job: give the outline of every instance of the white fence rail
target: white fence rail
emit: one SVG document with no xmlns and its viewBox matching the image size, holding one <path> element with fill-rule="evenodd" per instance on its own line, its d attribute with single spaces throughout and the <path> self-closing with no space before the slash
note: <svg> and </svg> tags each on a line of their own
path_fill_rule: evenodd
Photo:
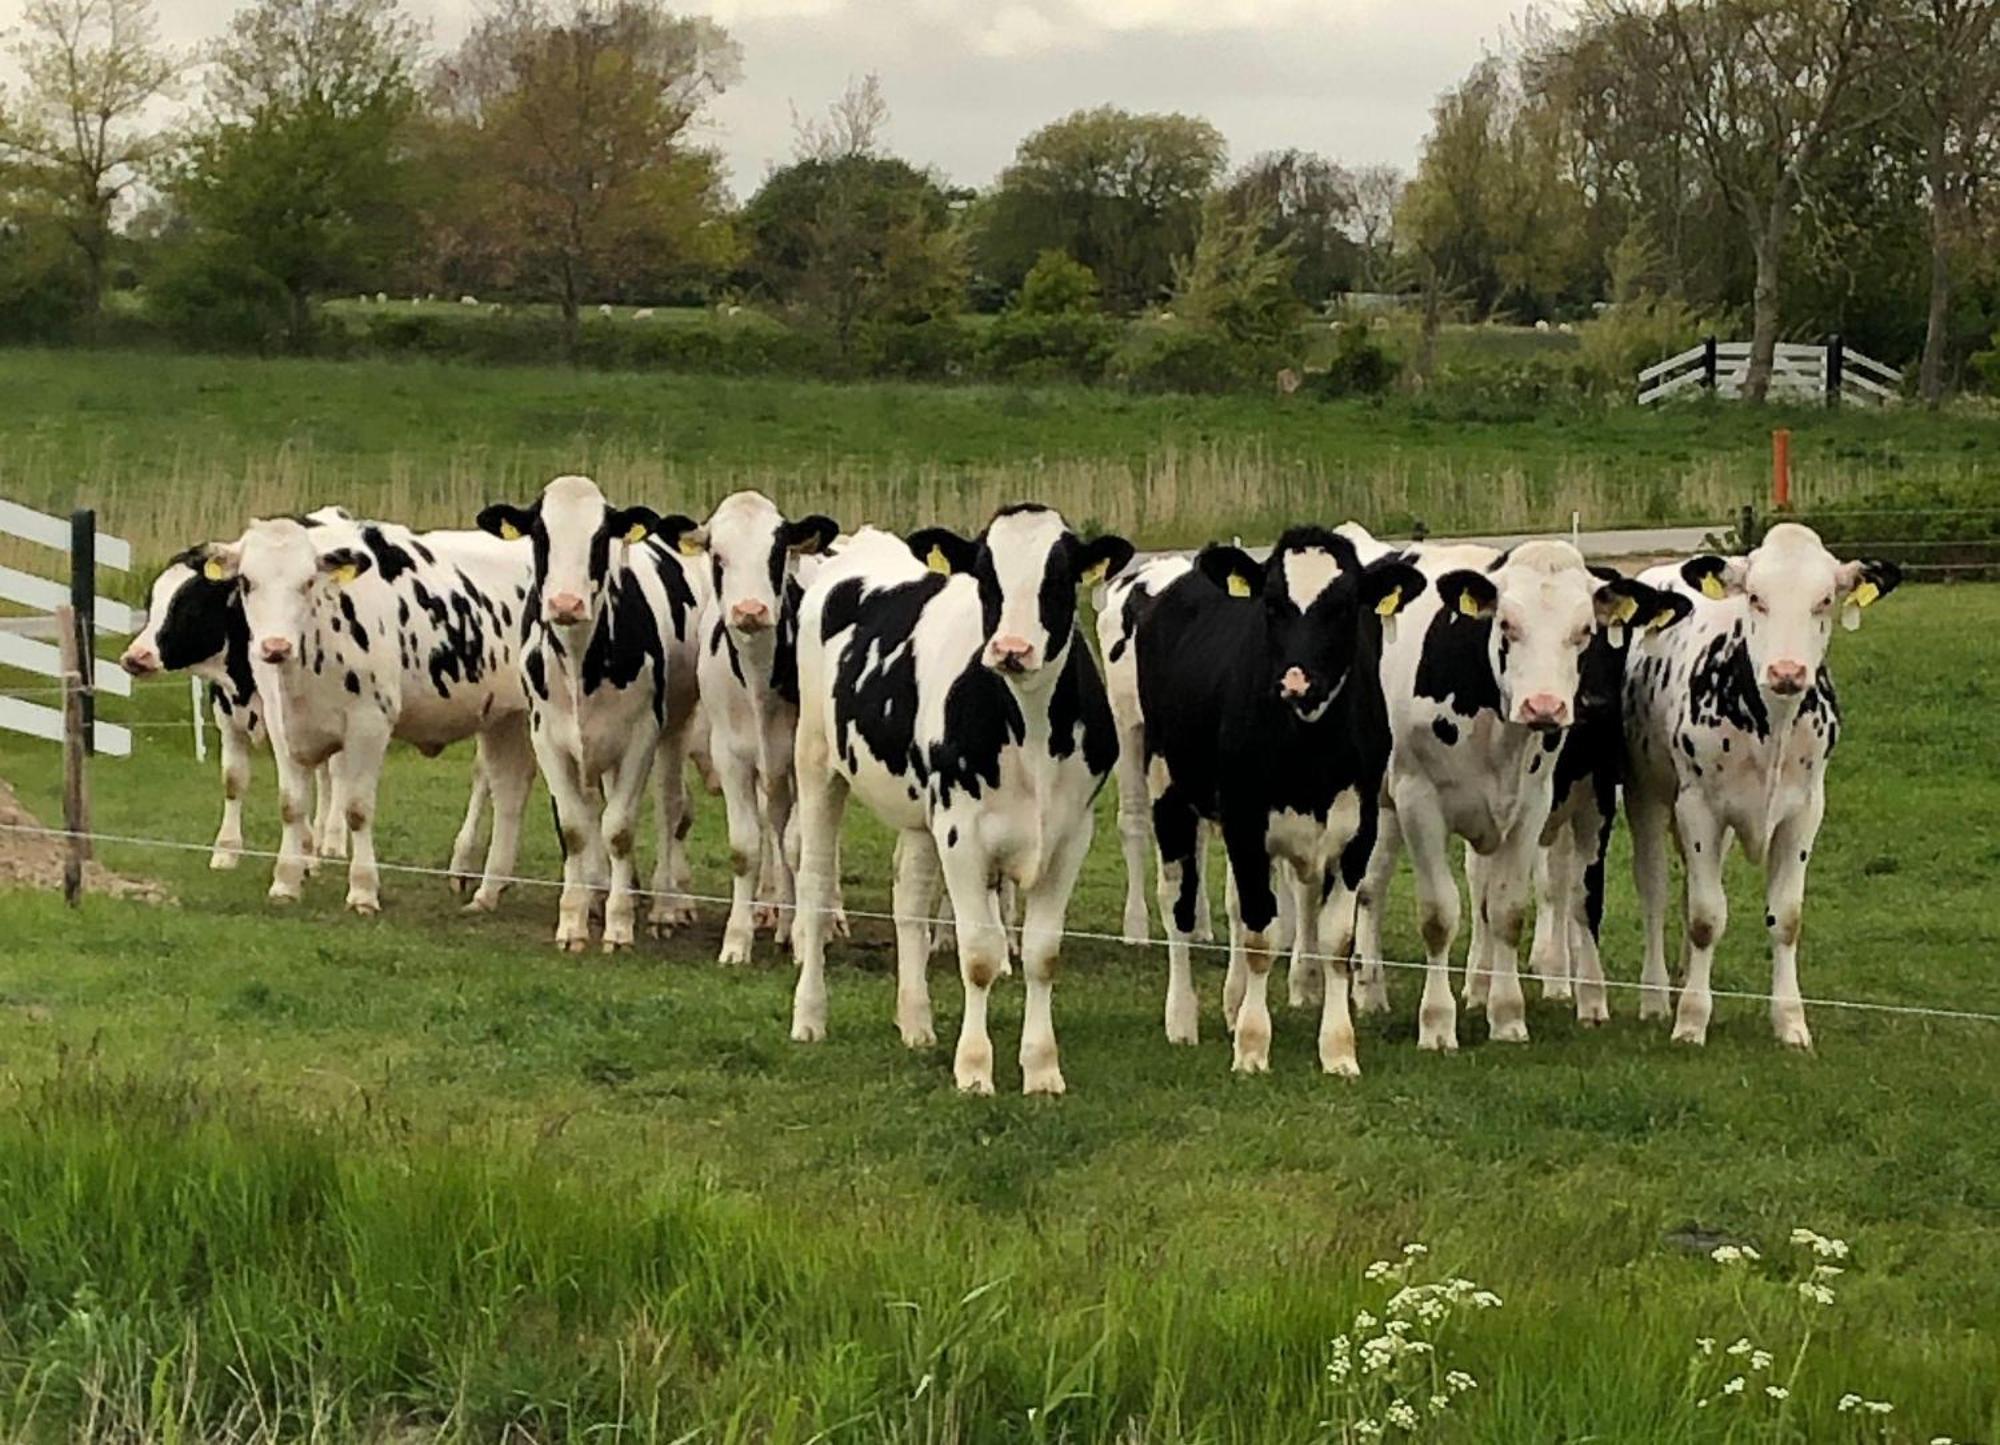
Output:
<svg viewBox="0 0 2000 1445">
<path fill-rule="evenodd" d="M 1827 344 L 1779 343 L 1775 349 L 1768 392 L 1770 399 L 1793 401 L 1825 400 L 1830 404 L 1848 400 L 1886 402 L 1896 399 L 1903 379 L 1900 371 L 1846 347 L 1836 336 Z M 1749 368 L 1751 342 L 1708 340 L 1642 370 L 1638 376 L 1638 403 L 1645 406 L 1675 396 L 1703 390 L 1732 400 L 1742 397 Z"/>
<path fill-rule="evenodd" d="M 100 564 L 123 572 L 131 567 L 130 547 L 124 540 L 96 532 L 90 513 L 64 520 L 9 501 L 0 500 L 0 533 L 64 552 L 71 575 L 70 585 L 11 568 L 0 567 L 0 598 L 43 613 L 79 601 L 93 631 L 125 632 L 137 621 L 126 606 L 95 595 L 95 568 Z M 92 656 L 86 679 L 87 737 L 94 750 L 113 756 L 129 756 L 132 736 L 127 728 L 94 719 L 94 694 L 100 692 L 126 698 L 130 693 L 130 679 L 115 666 Z M 58 693 L 64 676 L 60 647 L 27 637 L 17 630 L 0 629 L 0 665 L 52 680 Z M 0 729 L 54 741 L 65 740 L 64 709 L 9 694 L 0 686 Z"/>
</svg>

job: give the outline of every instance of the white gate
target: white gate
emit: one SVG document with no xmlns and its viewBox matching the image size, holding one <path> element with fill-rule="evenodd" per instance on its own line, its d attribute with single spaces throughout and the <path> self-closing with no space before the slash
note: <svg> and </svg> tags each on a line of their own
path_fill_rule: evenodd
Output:
<svg viewBox="0 0 2000 1445">
<path fill-rule="evenodd" d="M 1846 346 L 1836 337 L 1827 345 L 1781 342 L 1775 350 L 1767 397 L 1781 401 L 1854 400 L 1885 402 L 1896 399 L 1903 373 Z M 1711 338 L 1639 372 L 1637 401 L 1643 406 L 1679 394 L 1706 390 L 1727 399 L 1740 399 L 1748 371 L 1751 343 L 1747 341 L 1722 342 Z"/>
<path fill-rule="evenodd" d="M 59 693 L 64 674 L 61 651 L 55 640 L 56 625 L 52 615 L 56 608 L 72 604 L 91 630 L 119 634 L 131 631 L 135 618 L 124 604 L 95 596 L 95 566 L 130 571 L 130 546 L 123 540 L 94 531 L 94 513 L 80 512 L 66 520 L 0 499 L 0 533 L 65 552 L 70 576 L 67 584 L 0 565 L 0 598 L 26 607 L 38 615 L 0 620 L 0 664 L 52 680 L 51 694 Z M 0 728 L 58 742 L 65 739 L 64 711 L 0 689 Z M 84 679 L 87 706 L 97 692 L 127 697 L 131 680 L 115 665 L 91 656 L 89 676 Z M 132 738 L 127 728 L 93 719 L 88 728 L 94 750 L 113 756 L 129 756 Z"/>
</svg>

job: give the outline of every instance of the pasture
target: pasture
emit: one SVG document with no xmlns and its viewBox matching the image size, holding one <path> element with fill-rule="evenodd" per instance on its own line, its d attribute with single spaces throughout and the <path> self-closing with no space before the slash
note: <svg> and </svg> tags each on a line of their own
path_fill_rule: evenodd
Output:
<svg viewBox="0 0 2000 1445">
<path fill-rule="evenodd" d="M 1161 1038 L 1162 954 L 1084 940 L 1067 949 L 1055 1009 L 1071 1093 L 1059 1101 L 1018 1096 L 1019 978 L 995 989 L 999 1098 L 957 1096 L 948 1046 L 912 1055 L 895 1041 L 888 925 L 865 919 L 831 952 L 832 1036 L 817 1047 L 787 1041 L 791 973 L 765 942 L 748 970 L 717 968 L 718 906 L 691 933 L 614 958 L 556 954 L 552 891 L 517 887 L 493 917 L 464 918 L 436 879 L 386 874 L 381 918 L 347 918 L 326 875 L 289 911 L 264 902 L 265 866 L 206 870 L 219 789 L 189 753 L 185 680 L 168 679 L 115 710 L 150 725 L 138 757 L 95 767 L 96 825 L 106 833 L 190 841 L 190 852 L 107 844 L 105 862 L 167 883 L 173 906 L 0 893 L 6 960 L 0 1021 L 0 1434 L 25 1439 L 1232 1441 L 1359 1439 L 1328 1366 L 1357 1309 L 1384 1307 L 1364 1268 L 1412 1240 L 1505 1301 L 1453 1325 L 1438 1360 L 1477 1379 L 1424 1434 L 1478 1442 L 2000 1439 L 2000 1025 L 1812 1008 L 1816 1053 L 1781 1053 L 1757 1002 L 1723 999 L 1706 1049 L 1677 1048 L 1616 988 L 1611 1027 L 1589 1032 L 1537 1002 L 1528 1047 L 1491 1046 L 1470 1016 L 1454 1059 L 1415 1051 L 1415 976 L 1392 973 L 1393 1016 L 1362 1023 L 1359 1082 L 1318 1075 L 1309 1020 L 1279 1007 L 1270 1076 L 1231 1078 L 1215 954 L 1202 966 L 1203 1043 L 1183 1051 Z M 1029 417 L 985 417 L 1004 397 L 852 393 L 852 418 L 809 389 L 538 376 L 564 399 L 537 419 L 511 375 L 281 366 L 254 396 L 233 362 L 117 363 L 102 381 L 6 356 L 19 397 L 0 457 L 37 457 L 31 478 L 94 475 L 110 509 L 221 507 L 179 489 L 253 475 L 291 442 L 299 491 L 322 501 L 394 454 L 401 478 L 492 479 L 451 456 L 492 458 L 519 491 L 587 426 L 591 466 L 617 455 L 655 479 L 794 465 L 820 441 L 812 496 L 870 447 L 882 471 L 934 445 L 956 467 L 1028 468 L 1033 446 L 1126 460 L 1166 436 L 1328 450 L 1374 430 L 1365 414 L 1028 396 Z M 2000 742 L 1982 721 L 1999 702 L 2000 588 L 1908 587 L 1834 645 L 1848 721 L 1809 886 L 1803 974 L 1806 995 L 2000 1012 L 1990 953 L 2000 922 Z M 1754 425 L 1717 414 L 1705 436 L 1644 417 L 1453 437 L 1467 477 L 1506 449 L 1526 473 L 1553 455 L 1613 457 L 1640 437 L 1722 470 L 1762 456 Z M 377 837 L 384 860 L 440 864 L 464 800 L 465 749 L 432 761 L 393 752 Z M 1761 991 L 1769 978 L 1759 894 L 1738 868 L 1717 987 Z M 1070 926 L 1115 930 L 1122 885 L 1108 795 Z M 853 810 L 844 870 L 850 909 L 887 908 L 888 839 Z M 1800 1305 L 1794 1226 L 1852 1243 L 1833 1306 Z M 44 820 L 59 816 L 54 750 L 0 739 L 0 771 Z M 1841 445 L 1905 447 L 1952 467 L 1952 426 L 1839 419 Z M 1613 979 L 1635 978 L 1637 930 L 1622 834 L 1614 852 L 1605 955 Z M 726 891 L 720 803 L 705 797 L 693 838 L 698 892 Z M 1775 1351 L 1766 1369 L 1692 1362 L 1699 1337 Z M 531 802 L 522 872 L 556 875 L 541 798 Z M 1418 957 L 1407 876 L 1391 909 L 1390 956 Z M 249 805 L 251 847 L 276 840 L 269 761 Z M 955 966 L 933 965 L 941 1036 L 956 1028 Z M 1764 1261 L 1731 1269 L 1706 1257 L 1718 1243 L 1752 1244 Z M 370 407 L 366 444 L 334 421 Z M 1840 1406 L 1849 1392 L 1895 1406 L 1887 1415 Z"/>
</svg>

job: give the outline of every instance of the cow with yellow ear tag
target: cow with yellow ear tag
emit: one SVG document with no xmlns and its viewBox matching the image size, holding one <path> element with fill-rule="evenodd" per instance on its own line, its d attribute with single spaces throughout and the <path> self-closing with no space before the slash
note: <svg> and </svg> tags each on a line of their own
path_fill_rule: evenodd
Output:
<svg viewBox="0 0 2000 1445">
<path fill-rule="evenodd" d="M 1779 1042 L 1804 1049 L 1812 1043 L 1797 978 L 1805 873 L 1825 811 L 1825 774 L 1843 725 L 1828 658 L 1836 617 L 1848 631 L 1902 580 L 1893 562 L 1838 559 L 1809 527 L 1785 522 L 1773 527 L 1747 556 L 1704 555 L 1644 573 L 1642 580 L 1690 599 L 1689 621 L 1635 642 L 1627 671 L 1625 709 L 1631 776 L 1626 797 L 1634 835 L 1634 867 L 1646 922 L 1642 1016 L 1665 1017 L 1670 1009 L 1664 939 L 1670 835 L 1681 847 L 1687 875 L 1687 976 L 1674 1016 L 1677 1041 L 1704 1043 L 1712 1014 L 1711 969 L 1727 916 L 1721 862 L 1731 836 L 1766 875 L 1766 925 L 1772 951 L 1771 1023 Z"/>
<path fill-rule="evenodd" d="M 592 890 L 608 882 L 602 941 L 607 952 L 633 944 L 637 917 L 634 834 L 649 778 L 657 783 L 660 848 L 654 894 L 685 894 L 688 875 L 681 841 L 687 809 L 684 776 L 697 699 L 697 623 L 709 591 L 706 570 L 684 559 L 679 545 L 699 531 L 686 515 L 662 516 L 644 505 L 613 507 L 589 477 L 557 477 L 527 507 L 495 502 L 480 513 L 479 526 L 498 537 L 527 538 L 531 554 L 530 582 L 523 601 L 521 661 L 534 755 L 555 804 L 566 861 L 555 942 L 567 952 L 587 947 Z M 689 899 L 667 896 L 653 899 L 655 931 L 690 918 Z"/>
</svg>

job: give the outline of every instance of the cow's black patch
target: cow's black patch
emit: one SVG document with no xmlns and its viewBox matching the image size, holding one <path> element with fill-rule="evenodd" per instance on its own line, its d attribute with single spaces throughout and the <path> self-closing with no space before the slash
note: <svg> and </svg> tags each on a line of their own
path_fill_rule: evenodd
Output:
<svg viewBox="0 0 2000 1445">
<path fill-rule="evenodd" d="M 409 551 L 387 537 L 380 526 L 371 523 L 362 528 L 362 540 L 373 559 L 383 581 L 392 584 L 400 577 L 416 567 Z"/>
<path fill-rule="evenodd" d="M 1415 695 L 1449 706 L 1458 716 L 1470 719 L 1483 710 L 1499 715 L 1500 693 L 1489 653 L 1493 623 L 1492 618 L 1472 618 L 1451 609 L 1440 609 L 1432 618 L 1423 640 L 1414 682 Z"/>
<path fill-rule="evenodd" d="M 1459 729 L 1449 718 L 1439 716 L 1432 721 L 1432 732 L 1445 746 L 1455 746 L 1459 738 Z"/>
</svg>

